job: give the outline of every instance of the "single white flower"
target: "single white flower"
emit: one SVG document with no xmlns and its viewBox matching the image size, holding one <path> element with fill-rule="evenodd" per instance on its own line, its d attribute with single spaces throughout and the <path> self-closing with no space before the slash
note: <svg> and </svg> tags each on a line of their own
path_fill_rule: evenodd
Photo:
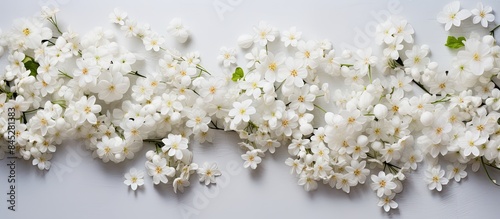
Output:
<svg viewBox="0 0 500 219">
<path fill-rule="evenodd" d="M 42 18 L 47 19 L 52 18 L 61 10 L 58 8 L 51 8 L 47 6 L 43 6 L 42 9 L 41 14 Z"/>
<path fill-rule="evenodd" d="M 479 146 L 483 145 L 488 140 L 485 138 L 480 136 L 480 132 L 476 131 L 466 131 L 462 138 L 459 139 L 459 144 L 461 149 L 460 151 L 464 156 L 468 156 L 472 154 L 475 158 L 476 157 L 480 155 Z"/>
<path fill-rule="evenodd" d="M 431 167 L 427 169 L 425 173 L 426 179 L 425 179 L 428 184 L 428 188 L 431 190 L 437 189 L 435 190 L 440 191 L 442 190 L 442 185 L 444 185 L 448 184 L 449 180 L 445 177 L 444 178 L 445 172 L 443 169 L 442 171 L 440 165 L 435 167 Z"/>
<path fill-rule="evenodd" d="M 175 178 L 173 182 L 173 189 L 176 194 L 178 189 L 180 192 L 184 192 L 184 187 L 188 187 L 190 184 L 189 180 L 185 177 L 181 176 L 176 178 Z"/>
<path fill-rule="evenodd" d="M 39 169 L 42 170 L 46 170 L 50 169 L 51 165 L 50 159 L 52 158 L 52 154 L 50 153 L 42 153 L 37 155 L 35 154 L 33 155 L 34 159 L 33 158 L 32 164 L 38 166 Z"/>
<path fill-rule="evenodd" d="M 481 76 L 486 71 L 488 71 L 493 68 L 494 59 L 491 53 L 491 49 L 489 45 L 483 42 L 478 39 L 470 38 L 464 41 L 465 49 L 460 51 L 459 51 L 457 55 L 458 59 L 463 60 L 467 62 L 472 73 L 477 76 Z"/>
<path fill-rule="evenodd" d="M 156 52 L 159 51 L 165 40 L 164 38 L 155 33 L 152 33 L 147 35 L 143 38 L 143 42 L 146 50 L 148 51 L 152 50 Z"/>
<path fill-rule="evenodd" d="M 296 28 L 297 27 L 291 27 L 289 31 L 284 31 L 282 35 L 281 40 L 284 44 L 286 48 L 287 47 L 289 46 L 296 47 L 298 43 L 299 42 L 297 41 L 301 39 L 302 32 L 297 31 Z"/>
<path fill-rule="evenodd" d="M 242 102 L 235 102 L 233 103 L 233 107 L 234 108 L 229 111 L 229 116 L 233 117 L 232 123 L 236 125 L 240 123 L 241 121 L 246 122 L 250 121 L 250 116 L 256 113 L 256 109 L 252 106 L 251 107 L 252 101 L 251 99 L 248 99 Z"/>
<path fill-rule="evenodd" d="M 180 43 L 185 43 L 187 40 L 189 36 L 189 28 L 185 26 L 180 18 L 175 18 L 173 19 L 172 19 L 167 27 L 167 29 L 168 33 L 172 36 Z"/>
<path fill-rule="evenodd" d="M 162 152 L 167 152 L 168 150 L 168 155 L 170 156 L 174 156 L 174 154 L 177 159 L 182 159 L 183 155 L 182 149 L 183 150 L 184 150 L 188 148 L 188 139 L 183 137 L 180 135 L 169 134 L 167 138 L 162 139 L 162 142 L 166 145 L 162 147 Z"/>
<path fill-rule="evenodd" d="M 318 185 L 312 174 L 303 172 L 300 176 L 298 183 L 300 185 L 304 186 L 304 189 L 307 191 L 312 191 L 317 189 Z"/>
<path fill-rule="evenodd" d="M 120 10 L 116 8 L 115 8 L 113 12 L 109 16 L 110 21 L 112 22 L 123 26 L 125 24 L 125 20 L 127 17 L 127 13 Z"/>
<path fill-rule="evenodd" d="M 384 211 L 389 212 L 391 208 L 392 209 L 396 209 L 398 206 L 398 205 L 393 199 L 395 195 L 396 194 L 391 194 L 393 195 L 385 196 L 381 197 L 379 200 L 378 205 L 379 207 L 383 207 Z"/>
<path fill-rule="evenodd" d="M 258 164 L 262 161 L 261 157 L 258 156 L 259 152 L 256 150 L 250 150 L 252 151 L 247 151 L 245 154 L 241 155 L 241 157 L 244 161 L 245 160 L 244 165 L 245 169 L 249 167 L 253 169 L 256 169 Z"/>
<path fill-rule="evenodd" d="M 457 163 L 452 164 L 454 165 L 449 165 L 447 166 L 448 174 L 447 178 L 451 180 L 452 179 L 453 179 L 457 182 L 461 182 L 459 181 L 467 176 L 467 172 L 465 170 L 467 167 L 468 166 L 463 164 Z"/>
<path fill-rule="evenodd" d="M 471 12 L 465 9 L 460 10 L 460 2 L 458 1 L 454 1 L 445 6 L 442 11 L 438 14 L 437 19 L 439 23 L 445 24 L 445 30 L 448 31 L 451 27 L 453 25 L 458 27 L 461 25 L 461 21 L 466 19 L 471 16 Z"/>
<path fill-rule="evenodd" d="M 197 174 L 198 172 L 200 182 L 205 183 L 203 184 L 208 185 L 211 183 L 216 183 L 216 181 L 215 177 L 219 176 L 221 175 L 221 171 L 218 168 L 216 163 L 211 163 L 205 162 L 202 167 L 197 170 Z"/>
<path fill-rule="evenodd" d="M 125 179 L 124 184 L 131 187 L 131 189 L 135 191 L 138 187 L 144 185 L 144 171 L 135 169 L 136 168 L 132 168 L 129 172 L 124 175 Z"/>
<path fill-rule="evenodd" d="M 371 188 L 377 192 L 377 196 L 379 197 L 386 196 L 390 196 L 393 192 L 394 188 L 395 190 L 397 186 L 396 183 L 392 180 L 394 180 L 394 175 L 392 174 L 387 174 L 386 176 L 385 172 L 381 171 L 376 175 L 372 175 L 371 177 L 372 181 Z"/>
<path fill-rule="evenodd" d="M 217 59 L 224 67 L 228 67 L 232 64 L 236 63 L 236 50 L 233 48 L 222 47 L 220 50 L 220 54 L 217 58 Z"/>
<path fill-rule="evenodd" d="M 275 39 L 277 34 L 275 28 L 263 21 L 260 21 L 257 27 L 254 27 L 254 31 L 256 34 L 256 38 L 255 36 L 254 42 L 259 44 L 261 46 L 266 46 L 269 42 L 273 42 Z"/>
<path fill-rule="evenodd" d="M 167 166 L 167 160 L 164 158 L 156 157 L 151 161 L 146 161 L 146 166 L 148 169 L 148 175 L 153 176 L 153 183 L 156 185 L 160 183 L 161 182 L 167 184 L 168 180 L 167 176 L 171 176 L 170 177 L 175 175 L 175 170 L 173 167 Z"/>
<path fill-rule="evenodd" d="M 495 16 L 492 13 L 492 7 L 490 6 L 482 6 L 484 5 L 480 2 L 478 2 L 476 8 L 471 10 L 472 15 L 474 15 L 473 20 L 473 22 L 474 24 L 481 23 L 482 26 L 486 28 L 487 27 L 489 22 L 493 22 L 495 20 Z"/>
</svg>

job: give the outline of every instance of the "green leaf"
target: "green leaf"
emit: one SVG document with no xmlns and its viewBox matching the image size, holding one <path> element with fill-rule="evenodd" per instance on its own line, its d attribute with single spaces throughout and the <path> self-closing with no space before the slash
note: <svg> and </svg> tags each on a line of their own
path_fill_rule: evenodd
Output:
<svg viewBox="0 0 500 219">
<path fill-rule="evenodd" d="M 34 59 L 28 56 L 27 55 L 23 61 L 25 68 L 31 72 L 30 75 L 36 77 L 37 75 L 37 70 L 40 65 L 40 64 L 34 61 Z"/>
<path fill-rule="evenodd" d="M 466 37 L 460 37 L 456 38 L 453 36 L 448 36 L 447 41 L 445 45 L 446 46 L 452 49 L 457 49 L 463 47 L 464 45 L 463 41 L 467 40 L 464 38 Z"/>
<path fill-rule="evenodd" d="M 232 75 L 232 80 L 235 82 L 243 78 L 244 76 L 244 72 L 242 68 L 241 67 L 237 67 L 235 71 Z"/>
</svg>

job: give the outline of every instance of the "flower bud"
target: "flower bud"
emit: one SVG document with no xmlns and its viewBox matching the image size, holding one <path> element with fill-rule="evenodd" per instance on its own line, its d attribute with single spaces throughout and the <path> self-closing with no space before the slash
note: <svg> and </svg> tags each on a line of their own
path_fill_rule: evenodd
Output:
<svg viewBox="0 0 500 219">
<path fill-rule="evenodd" d="M 357 144 L 362 145 L 366 145 L 368 143 L 368 139 L 367 136 L 363 135 L 359 135 L 361 136 L 358 136 L 357 140 Z"/>
<path fill-rule="evenodd" d="M 253 36 L 246 34 L 240 36 L 237 41 L 239 46 L 244 49 L 246 49 L 252 46 L 254 41 L 253 38 Z"/>
<path fill-rule="evenodd" d="M 383 145 L 380 141 L 374 141 L 371 146 L 375 151 L 380 151 L 382 149 Z"/>
<path fill-rule="evenodd" d="M 305 163 L 309 165 L 310 164 L 314 161 L 314 156 L 311 154 L 307 154 L 305 157 L 304 162 L 305 160 Z"/>
<path fill-rule="evenodd" d="M 154 155 L 157 154 L 154 152 L 156 151 L 150 150 L 146 152 L 146 157 L 148 160 L 152 160 Z"/>
<path fill-rule="evenodd" d="M 383 119 L 387 116 L 388 110 L 386 106 L 382 104 L 377 104 L 374 108 L 373 113 L 374 111 L 374 114 L 377 119 Z"/>
<path fill-rule="evenodd" d="M 434 115 L 430 112 L 426 111 L 424 112 L 423 112 L 420 118 L 420 121 L 424 126 L 428 126 L 432 125 L 432 124 L 434 120 Z"/>
</svg>

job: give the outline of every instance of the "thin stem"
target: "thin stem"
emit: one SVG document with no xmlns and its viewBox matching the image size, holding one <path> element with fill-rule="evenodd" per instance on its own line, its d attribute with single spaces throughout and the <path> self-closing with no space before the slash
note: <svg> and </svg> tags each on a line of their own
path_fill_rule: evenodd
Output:
<svg viewBox="0 0 500 219">
<path fill-rule="evenodd" d="M 494 38 L 494 31 L 500 27 L 500 25 L 498 25 L 490 31 L 490 36 L 491 34 Z"/>
<path fill-rule="evenodd" d="M 372 83 L 372 76 L 371 65 L 369 65 L 368 68 L 368 75 L 370 83 L 371 85 Z"/>
<path fill-rule="evenodd" d="M 59 27 L 58 28 L 57 19 L 55 15 L 54 14 L 54 18 L 48 18 L 48 21 L 54 25 L 56 29 L 61 35 L 63 34 Z"/>
<path fill-rule="evenodd" d="M 215 128 L 214 129 L 222 130 L 222 129 L 218 127 L 216 123 L 215 124 L 212 120 L 210 121 L 211 123 Z"/>
<path fill-rule="evenodd" d="M 449 97 L 449 95 L 445 95 L 444 97 L 438 100 L 431 102 L 431 104 L 434 104 L 443 102 L 447 102 L 451 99 L 445 99 Z"/>
<path fill-rule="evenodd" d="M 138 71 L 132 71 L 127 74 L 133 75 L 144 78 L 146 78 L 146 76 L 139 74 Z"/>
<path fill-rule="evenodd" d="M 274 90 L 276 91 L 280 89 L 284 83 L 284 82 L 285 81 L 281 82 L 277 88 Z"/>
<path fill-rule="evenodd" d="M 196 68 L 203 72 L 207 73 L 207 74 L 211 75 L 211 73 L 207 71 L 204 67 L 198 64 L 197 63 Z"/>
<path fill-rule="evenodd" d="M 484 157 L 481 157 L 481 162 L 484 169 L 490 181 L 497 186 L 500 186 L 500 184 L 496 183 L 496 180 L 492 179 L 492 178 L 489 173 L 489 172 L 486 167 L 486 165 L 484 161 Z"/>
<path fill-rule="evenodd" d="M 423 85 L 418 82 L 414 80 L 411 81 L 413 82 L 418 86 L 424 91 L 429 94 L 431 95 L 433 94 L 429 92 Z"/>
<path fill-rule="evenodd" d="M 327 111 L 321 107 L 315 104 L 314 105 L 315 107 L 319 109 L 325 113 L 327 113 Z"/>
<path fill-rule="evenodd" d="M 145 142 L 156 143 L 162 143 L 162 139 L 144 139 L 143 141 Z"/>
<path fill-rule="evenodd" d="M 38 110 L 42 110 L 45 108 L 40 107 L 39 108 L 31 110 L 25 111 L 22 113 L 26 113 L 26 114 L 38 111 Z"/>
<path fill-rule="evenodd" d="M 354 65 L 352 64 L 340 64 L 340 67 L 346 66 L 347 67 L 351 67 Z"/>
<path fill-rule="evenodd" d="M 59 69 L 60 75 L 62 75 L 71 79 L 73 79 L 73 77 L 64 72 L 60 70 Z"/>
</svg>

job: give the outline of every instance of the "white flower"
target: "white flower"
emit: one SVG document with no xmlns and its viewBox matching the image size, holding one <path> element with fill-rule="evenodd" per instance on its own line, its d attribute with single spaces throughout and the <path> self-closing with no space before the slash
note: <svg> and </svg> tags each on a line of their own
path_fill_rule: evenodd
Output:
<svg viewBox="0 0 500 219">
<path fill-rule="evenodd" d="M 59 8 L 51 8 L 47 6 L 44 6 L 42 7 L 41 16 L 45 19 L 53 18 L 60 10 Z"/>
<path fill-rule="evenodd" d="M 75 107 L 80 112 L 76 115 L 78 116 L 73 115 L 72 119 L 78 122 L 79 123 L 83 123 L 86 119 L 89 123 L 94 124 L 96 124 L 97 120 L 97 118 L 95 114 L 99 113 L 101 110 L 101 106 L 96 104 L 95 103 L 96 99 L 95 96 L 90 96 L 88 99 L 87 96 L 83 96 L 80 100 L 75 103 Z"/>
<path fill-rule="evenodd" d="M 307 109 L 307 111 L 311 111 L 315 108 L 313 103 L 316 97 L 314 94 L 310 93 L 310 86 L 305 84 L 302 88 L 295 90 L 296 92 L 289 96 L 288 100 L 290 101 L 290 109 L 296 110 L 300 113 L 305 113 Z"/>
<path fill-rule="evenodd" d="M 253 169 L 256 169 L 258 164 L 261 163 L 262 159 L 258 156 L 259 152 L 256 150 L 250 150 L 252 151 L 247 151 L 246 154 L 241 155 L 241 157 L 244 161 L 245 160 L 244 165 L 245 169 L 249 167 Z"/>
<path fill-rule="evenodd" d="M 49 129 L 55 126 L 56 123 L 55 123 L 54 119 L 51 118 L 52 115 L 44 110 L 39 110 L 35 116 L 30 120 L 31 128 L 34 130 L 40 130 L 42 135 L 46 135 L 48 130 Z"/>
<path fill-rule="evenodd" d="M 435 167 L 431 167 L 426 170 L 425 174 L 426 178 L 425 179 L 428 184 L 428 188 L 431 190 L 437 189 L 435 190 L 440 191 L 442 190 L 442 185 L 444 185 L 448 184 L 449 180 L 445 177 L 444 178 L 445 172 L 443 169 L 442 171 L 440 165 Z"/>
<path fill-rule="evenodd" d="M 174 156 L 174 154 L 177 159 L 182 159 L 183 155 L 182 149 L 183 150 L 184 150 L 188 148 L 188 139 L 184 138 L 180 135 L 169 134 L 167 138 L 162 139 L 162 142 L 166 145 L 162 147 L 162 152 L 167 152 L 168 150 L 168 155 L 170 156 Z"/>
<path fill-rule="evenodd" d="M 279 53 L 275 56 L 273 53 L 269 52 L 266 58 L 259 64 L 257 64 L 258 68 L 260 72 L 264 72 L 264 78 L 268 81 L 272 83 L 274 83 L 277 79 L 277 75 L 283 63 L 285 62 L 286 58 L 284 54 L 283 53 Z"/>
<path fill-rule="evenodd" d="M 40 170 L 47 170 L 50 168 L 51 164 L 50 159 L 52 158 L 52 154 L 50 153 L 43 153 L 36 155 L 37 154 L 32 155 L 34 156 L 34 158 L 32 162 L 33 165 L 37 165 Z"/>
<path fill-rule="evenodd" d="M 21 19 L 15 21 L 13 29 L 14 29 L 13 36 L 19 43 L 28 48 L 33 49 L 39 48 L 42 43 L 42 39 L 49 39 L 52 35 L 52 31 L 48 28 L 42 26 L 41 22 L 35 19 Z"/>
<path fill-rule="evenodd" d="M 222 47 L 220 50 L 220 54 L 217 58 L 217 59 L 224 67 L 228 67 L 232 64 L 236 63 L 236 59 L 235 54 L 236 56 L 236 51 L 234 48 L 230 48 Z"/>
<path fill-rule="evenodd" d="M 498 111 L 500 108 L 500 90 L 496 88 L 491 91 L 491 96 L 485 100 L 486 105 L 490 106 L 493 110 Z"/>
<path fill-rule="evenodd" d="M 144 185 L 144 181 L 143 176 L 144 178 L 144 173 L 142 170 L 138 170 L 134 168 L 131 168 L 129 172 L 124 175 L 125 179 L 124 184 L 131 187 L 131 189 L 135 191 L 138 187 Z"/>
<path fill-rule="evenodd" d="M 479 150 L 479 146 L 485 143 L 486 143 L 487 139 L 483 137 L 480 136 L 480 132 L 476 131 L 467 131 L 459 141 L 459 144 L 461 148 L 461 151 L 464 156 L 468 156 L 472 154 L 472 155 L 476 157 L 479 156 L 480 152 Z"/>
<path fill-rule="evenodd" d="M 466 19 L 471 16 L 471 12 L 467 10 L 463 9 L 464 10 L 460 10 L 460 3 L 459 1 L 455 1 L 451 3 L 450 3 L 443 8 L 443 11 L 440 12 L 437 17 L 437 21 L 440 23 L 445 24 L 445 30 L 447 31 L 450 29 L 452 25 L 459 27 L 461 25 L 461 21 Z"/>
<path fill-rule="evenodd" d="M 255 33 L 256 33 L 256 38 L 255 36 L 254 42 L 259 44 L 261 46 L 265 46 L 269 43 L 267 42 L 273 42 L 275 39 L 277 34 L 275 28 L 263 21 L 260 21 L 258 26 L 253 28 Z"/>
<path fill-rule="evenodd" d="M 191 110 L 191 113 L 186 116 L 190 119 L 186 122 L 186 126 L 193 129 L 193 133 L 206 132 L 208 131 L 208 124 L 211 120 L 210 117 L 206 116 L 206 112 L 203 110 L 195 108 L 196 109 Z"/>
<path fill-rule="evenodd" d="M 372 182 L 371 186 L 372 190 L 376 190 L 378 198 L 379 197 L 392 195 L 394 188 L 395 190 L 397 186 L 395 182 L 393 182 L 394 176 L 393 174 L 387 174 L 386 176 L 385 172 L 381 171 L 376 175 L 372 175 L 371 178 L 373 182 Z"/>
<path fill-rule="evenodd" d="M 185 26 L 180 18 L 175 18 L 173 19 L 172 19 L 167 27 L 167 29 L 168 33 L 172 36 L 180 43 L 185 43 L 187 40 L 189 36 L 189 28 Z"/>
<path fill-rule="evenodd" d="M 462 60 L 468 62 L 469 67 L 473 74 L 478 76 L 483 75 L 484 72 L 490 70 L 493 66 L 494 59 L 491 54 L 491 50 L 489 45 L 478 40 L 474 38 L 470 38 L 464 41 L 465 49 L 458 52 L 457 57 Z"/>
<path fill-rule="evenodd" d="M 127 92 L 130 85 L 129 78 L 122 76 L 122 74 L 118 72 L 109 72 L 108 74 L 104 74 L 101 76 L 97 85 L 98 91 L 98 98 L 105 101 L 107 103 L 113 102 L 113 101 L 122 99 L 123 95 Z"/>
<path fill-rule="evenodd" d="M 116 8 L 115 7 L 113 14 L 112 12 L 109 16 L 110 21 L 112 22 L 120 25 L 124 25 L 126 23 L 124 22 L 127 17 L 127 13 L 120 10 Z"/>
<path fill-rule="evenodd" d="M 429 49 L 427 45 L 423 45 L 420 47 L 414 45 L 411 50 L 406 50 L 405 53 L 407 57 L 407 58 L 404 62 L 404 66 L 410 68 L 412 72 L 418 73 L 424 71 L 428 64 L 429 64 L 430 60 L 427 56 L 429 51 Z"/>
<path fill-rule="evenodd" d="M 396 209 L 398 206 L 398 205 L 393 199 L 395 195 L 396 194 L 393 194 L 388 196 L 386 195 L 380 198 L 378 204 L 379 207 L 383 207 L 384 209 L 384 211 L 389 212 L 391 208 L 392 209 Z"/>
<path fill-rule="evenodd" d="M 447 178 L 449 179 L 453 179 L 457 182 L 460 182 L 461 179 L 466 177 L 467 176 L 467 172 L 465 170 L 467 166 L 467 165 L 462 164 L 458 163 L 454 163 L 453 165 L 449 165 L 447 166 L 448 174 Z"/>
<path fill-rule="evenodd" d="M 114 137 L 108 138 L 108 136 L 103 136 L 101 141 L 98 142 L 96 146 L 97 150 L 95 151 L 98 157 L 100 158 L 106 163 L 110 161 L 116 162 L 115 155 L 114 153 L 117 149 L 122 143 L 123 142 L 121 138 L 117 136 L 118 137 Z"/>
<path fill-rule="evenodd" d="M 251 107 L 252 101 L 251 99 L 248 99 L 242 102 L 235 102 L 233 103 L 233 107 L 234 108 L 229 111 L 229 116 L 233 117 L 232 123 L 236 125 L 240 123 L 241 121 L 246 122 L 250 121 L 250 116 L 256 113 L 256 109 L 252 106 Z"/>
<path fill-rule="evenodd" d="M 303 172 L 300 176 L 298 183 L 300 185 L 304 186 L 304 189 L 307 191 L 312 191 L 317 189 L 318 185 L 314 178 L 312 174 Z"/>
<path fill-rule="evenodd" d="M 147 51 L 154 50 L 155 52 L 159 51 L 161 47 L 165 41 L 164 38 L 155 33 L 152 33 L 147 35 L 143 38 L 143 42 Z"/>
<path fill-rule="evenodd" d="M 298 159 L 287 158 L 287 161 L 286 159 L 285 164 L 291 167 L 290 174 L 293 174 L 295 172 L 298 174 L 300 174 L 304 166 L 302 162 Z"/>
<path fill-rule="evenodd" d="M 492 7 L 488 6 L 482 6 L 484 5 L 480 2 L 478 2 L 476 8 L 471 10 L 472 15 L 474 15 L 473 20 L 473 22 L 474 24 L 481 23 L 482 26 L 486 28 L 487 27 L 489 22 L 493 22 L 495 18 L 495 17 L 492 13 Z"/>
<path fill-rule="evenodd" d="M 285 47 L 288 47 L 289 45 L 293 47 L 296 47 L 298 43 L 298 40 L 302 39 L 301 38 L 302 32 L 297 31 L 296 28 L 297 27 L 291 27 L 289 31 L 284 31 L 282 34 L 281 41 L 284 43 Z"/>
<path fill-rule="evenodd" d="M 87 61 L 82 59 L 78 59 L 76 62 L 78 68 L 73 72 L 74 78 L 77 79 L 80 87 L 83 87 L 88 84 L 95 84 L 98 77 L 101 73 L 99 68 L 90 61 Z"/>
<path fill-rule="evenodd" d="M 346 166 L 346 171 L 353 176 L 353 179 L 361 184 L 364 184 L 366 180 L 366 176 L 370 174 L 370 170 L 365 168 L 366 164 L 366 161 L 362 161 L 360 162 L 357 160 L 352 160 L 350 166 Z"/>
<path fill-rule="evenodd" d="M 211 183 L 216 183 L 215 177 L 220 176 L 221 174 L 221 172 L 218 168 L 216 163 L 211 163 L 205 162 L 202 167 L 197 170 L 197 174 L 198 172 L 200 182 L 205 183 L 203 184 L 208 185 Z"/>
<path fill-rule="evenodd" d="M 354 68 L 360 70 L 362 75 L 366 75 L 369 71 L 369 68 L 374 66 L 377 60 L 377 57 L 373 56 L 372 55 L 372 48 L 368 48 L 364 50 L 358 49 L 355 54 L 354 52 L 354 57 L 356 61 L 354 64 Z"/>
<path fill-rule="evenodd" d="M 244 82 L 243 80 L 239 85 L 242 90 L 246 90 L 245 94 L 249 96 L 253 96 L 253 98 L 257 99 L 261 96 L 262 92 L 261 89 L 264 85 L 265 81 L 261 80 L 261 74 L 251 73 L 250 73 L 245 76 Z"/>
<path fill-rule="evenodd" d="M 285 81 L 284 86 L 292 86 L 301 87 L 305 84 L 303 80 L 307 77 L 308 74 L 303 61 L 299 59 L 288 58 L 286 61 L 286 67 L 279 70 L 277 77 L 277 82 L 281 82 Z"/>
<path fill-rule="evenodd" d="M 156 185 L 160 183 L 161 182 L 167 184 L 168 180 L 167 176 L 171 176 L 175 175 L 175 169 L 172 167 L 167 166 L 167 160 L 164 158 L 156 157 L 151 161 L 146 161 L 146 166 L 148 169 L 148 175 L 153 176 L 153 183 Z"/>
<path fill-rule="evenodd" d="M 190 184 L 189 180 L 185 177 L 181 176 L 179 177 L 174 179 L 173 184 L 173 189 L 176 194 L 178 189 L 180 192 L 184 192 L 184 187 L 188 187 Z"/>
</svg>

